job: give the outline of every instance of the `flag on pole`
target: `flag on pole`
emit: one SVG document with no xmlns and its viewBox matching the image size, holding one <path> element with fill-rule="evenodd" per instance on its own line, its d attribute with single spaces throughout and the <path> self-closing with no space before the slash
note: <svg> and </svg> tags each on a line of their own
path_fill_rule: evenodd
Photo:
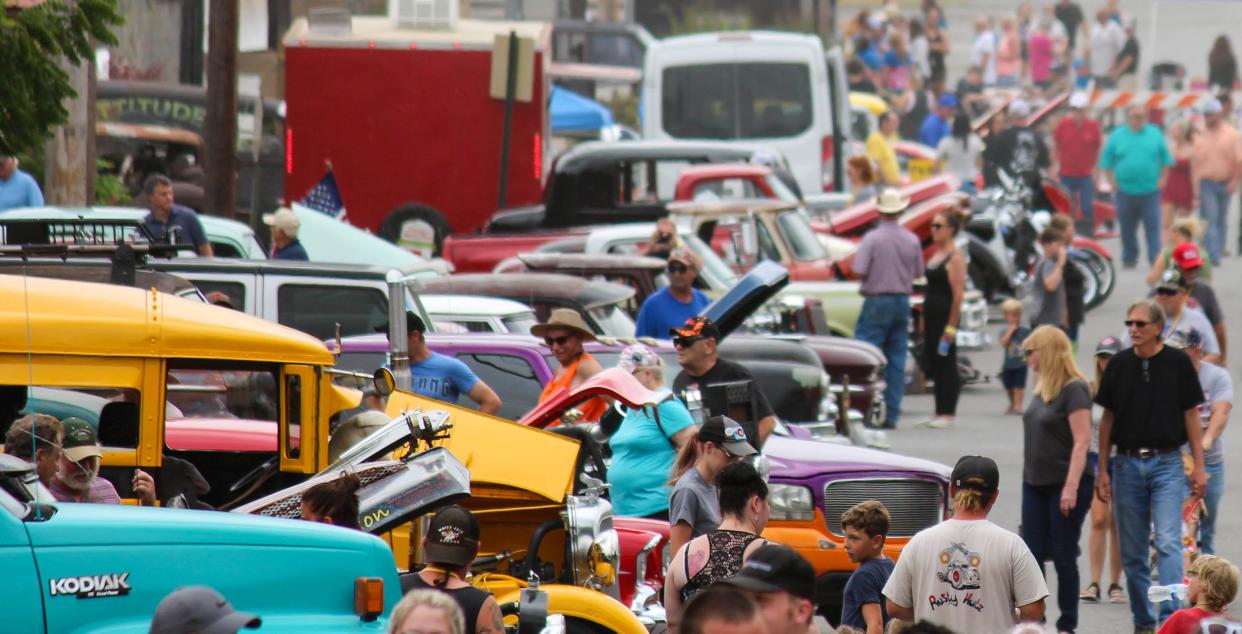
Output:
<svg viewBox="0 0 1242 634">
<path fill-rule="evenodd" d="M 329 166 L 324 176 L 313 186 L 300 203 L 305 206 L 325 214 L 336 219 L 343 220 L 346 214 L 346 210 L 333 171 Z"/>
</svg>

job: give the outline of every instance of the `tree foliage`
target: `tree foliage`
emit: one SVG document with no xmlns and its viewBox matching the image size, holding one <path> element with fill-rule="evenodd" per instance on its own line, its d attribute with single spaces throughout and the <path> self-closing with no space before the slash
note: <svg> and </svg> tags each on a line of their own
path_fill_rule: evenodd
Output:
<svg viewBox="0 0 1242 634">
<path fill-rule="evenodd" d="M 63 102 L 77 96 L 60 62 L 67 59 L 71 64 L 94 63 L 94 43 L 116 44 L 112 28 L 123 23 L 115 0 L 47 0 L 37 7 L 0 12 L 0 144 L 0 153 L 13 153 L 40 147 L 54 128 L 64 124 L 69 117 Z"/>
</svg>

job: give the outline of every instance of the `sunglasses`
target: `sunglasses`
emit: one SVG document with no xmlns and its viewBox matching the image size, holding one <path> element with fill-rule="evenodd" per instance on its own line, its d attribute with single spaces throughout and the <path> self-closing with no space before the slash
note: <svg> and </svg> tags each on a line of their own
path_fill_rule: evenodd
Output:
<svg viewBox="0 0 1242 634">
<path fill-rule="evenodd" d="M 1180 289 L 1168 288 L 1157 288 L 1156 291 L 1157 295 L 1164 296 L 1175 296 L 1180 293 Z"/>
<path fill-rule="evenodd" d="M 944 228 L 947 225 L 940 223 L 934 223 L 930 224 L 930 229 L 936 230 Z"/>
<path fill-rule="evenodd" d="M 666 270 L 670 273 L 685 273 L 690 269 L 685 265 L 678 262 L 671 262 L 667 265 Z"/>
<path fill-rule="evenodd" d="M 1141 320 L 1127 320 L 1123 323 L 1127 327 L 1137 328 L 1139 329 L 1144 328 L 1152 324 L 1153 322 Z"/>
<path fill-rule="evenodd" d="M 561 346 L 565 345 L 567 341 L 571 338 L 571 335 L 566 335 L 554 338 L 550 337 L 545 337 L 544 341 L 549 348 L 557 346 Z"/>
<path fill-rule="evenodd" d="M 691 347 L 704 338 L 701 336 L 679 336 L 674 339 L 673 343 L 676 348 L 683 349 Z"/>
</svg>

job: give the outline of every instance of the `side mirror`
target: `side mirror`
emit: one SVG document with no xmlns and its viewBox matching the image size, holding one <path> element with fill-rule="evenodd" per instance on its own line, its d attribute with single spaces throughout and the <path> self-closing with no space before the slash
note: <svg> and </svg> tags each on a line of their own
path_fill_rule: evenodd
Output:
<svg viewBox="0 0 1242 634">
<path fill-rule="evenodd" d="M 385 367 L 377 369 L 373 375 L 373 383 L 377 393 L 386 397 L 392 394 L 395 390 L 395 378 L 391 370 Z"/>
</svg>

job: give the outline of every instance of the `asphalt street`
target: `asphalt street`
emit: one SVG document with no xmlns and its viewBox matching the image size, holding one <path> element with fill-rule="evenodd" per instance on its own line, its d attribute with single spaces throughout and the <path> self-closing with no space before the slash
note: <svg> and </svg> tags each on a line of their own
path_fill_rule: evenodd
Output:
<svg viewBox="0 0 1242 634">
<path fill-rule="evenodd" d="M 960 402 L 956 430 L 912 429 L 912 424 L 933 414 L 932 395 L 906 395 L 899 429 L 888 434 L 894 452 L 936 460 L 951 466 L 963 454 L 979 454 L 994 457 L 1001 471 L 1000 498 L 990 519 L 1016 533 L 1020 520 L 1022 453 L 1022 423 L 1019 417 L 1003 415 L 1008 399 L 996 378 L 989 383 L 966 386 Z M 1122 332 L 1126 306 L 1145 294 L 1144 270 L 1118 271 L 1118 285 L 1109 300 L 1088 314 L 1081 333 L 1078 363 L 1089 379 L 1094 371 L 1092 355 L 1096 343 L 1106 335 Z M 1236 422 L 1223 434 L 1226 451 L 1226 486 L 1217 531 L 1217 554 L 1235 562 L 1242 562 L 1242 541 L 1233 541 L 1230 536 L 1242 533 L 1242 515 L 1230 512 L 1230 502 L 1242 486 L 1242 438 L 1234 428 L 1240 424 Z M 1228 327 L 1228 338 L 1234 351 L 1242 344 L 1242 332 L 1237 315 L 1242 314 L 1242 294 L 1236 293 L 1236 281 L 1242 273 L 1242 258 L 1232 254 L 1212 274 Z M 1133 631 L 1127 604 L 1081 604 L 1079 632 L 1095 634 L 1126 633 Z M 1000 367 L 1001 353 L 995 344 L 992 349 L 968 354 L 976 366 L 994 375 Z M 1047 564 L 1048 584 L 1053 594 L 1048 603 L 1048 619 L 1051 624 L 1059 613 L 1055 601 L 1055 570 Z M 1087 518 L 1081 542 L 1080 575 L 1087 578 Z M 1120 247 L 1118 239 L 1104 241 L 1117 260 Z M 1236 219 L 1231 218 L 1229 245 L 1236 245 Z M 1231 373 L 1237 386 L 1239 375 L 1236 355 Z M 999 335 L 1000 324 L 990 325 Z M 1236 214 L 1237 204 L 1234 200 L 1231 216 Z"/>
</svg>

